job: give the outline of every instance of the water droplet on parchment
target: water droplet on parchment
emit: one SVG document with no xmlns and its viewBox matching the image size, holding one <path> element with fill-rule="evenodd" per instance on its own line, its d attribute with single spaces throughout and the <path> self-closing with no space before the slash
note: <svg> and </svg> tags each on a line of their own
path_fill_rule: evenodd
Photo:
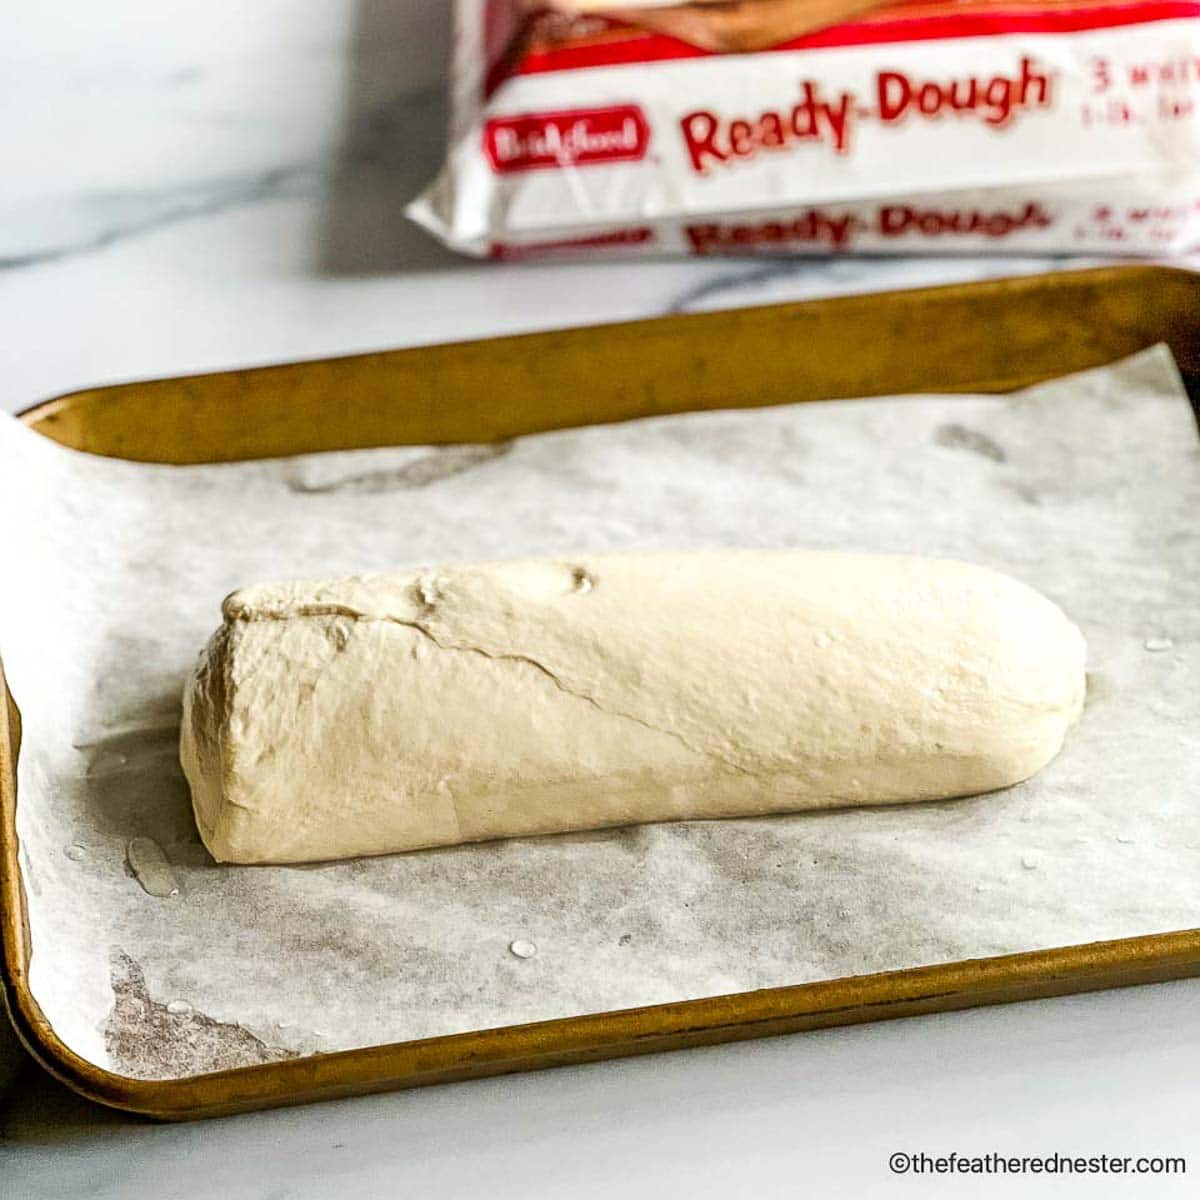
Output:
<svg viewBox="0 0 1200 1200">
<path fill-rule="evenodd" d="M 508 949 L 516 957 L 522 959 L 529 959 L 536 955 L 537 951 L 537 947 L 533 942 L 523 939 L 518 939 L 510 942 Z"/>
<path fill-rule="evenodd" d="M 64 849 L 65 856 L 72 862 L 80 862 L 86 859 L 88 855 L 87 848 L 79 844 L 72 844 Z"/>
<path fill-rule="evenodd" d="M 169 1002 L 166 1007 L 169 1014 L 176 1015 L 186 1015 L 191 1014 L 193 1010 L 193 1006 L 185 1000 L 180 999 L 176 999 Z"/>
<path fill-rule="evenodd" d="M 126 853 L 127 863 L 134 877 L 147 893 L 158 898 L 169 898 L 179 894 L 179 887 L 165 854 L 160 846 L 150 838 L 136 837 L 128 843 Z"/>
<path fill-rule="evenodd" d="M 1152 652 L 1160 652 L 1168 650 L 1172 648 L 1174 643 L 1170 638 L 1164 637 L 1156 637 L 1146 639 L 1143 644 L 1145 650 Z"/>
</svg>

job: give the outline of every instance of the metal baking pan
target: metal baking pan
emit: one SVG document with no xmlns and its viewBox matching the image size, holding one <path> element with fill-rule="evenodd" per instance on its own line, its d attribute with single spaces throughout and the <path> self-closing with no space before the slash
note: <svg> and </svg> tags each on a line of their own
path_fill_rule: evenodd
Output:
<svg viewBox="0 0 1200 1200">
<path fill-rule="evenodd" d="M 1193 397 L 1200 391 L 1200 275 L 1161 267 L 1132 266 L 852 297 L 429 347 L 85 390 L 38 405 L 21 416 L 38 433 L 78 450 L 139 461 L 199 463 L 384 445 L 477 442 L 549 429 L 683 411 L 914 392 L 1001 392 L 1114 360 L 1161 341 L 1171 346 Z M 167 1081 L 132 1079 L 101 1069 L 68 1050 L 41 1012 L 29 988 L 30 943 L 15 824 L 20 715 L 0 672 L 0 938 L 4 995 L 14 1025 L 31 1054 L 68 1086 L 101 1103 L 165 1119 L 200 1117 L 418 1085 L 1200 974 L 1200 931 L 1195 929 L 799 985 L 377 1046 Z"/>
</svg>

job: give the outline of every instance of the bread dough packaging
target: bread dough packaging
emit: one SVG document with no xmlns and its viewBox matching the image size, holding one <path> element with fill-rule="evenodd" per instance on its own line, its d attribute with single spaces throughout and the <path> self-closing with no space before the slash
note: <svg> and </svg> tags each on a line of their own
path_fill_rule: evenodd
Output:
<svg viewBox="0 0 1200 1200">
<path fill-rule="evenodd" d="M 406 209 L 410 217 L 460 253 L 506 260 L 684 255 L 989 253 L 1180 254 L 1200 247 L 1200 107 L 1194 102 L 1200 41 L 1199 0 L 616 0 L 455 0 L 449 137 L 444 163 L 435 181 Z"/>
<path fill-rule="evenodd" d="M 801 552 L 737 551 L 521 560 L 408 571 L 320 583 L 296 582 L 249 587 L 225 599 L 223 624 L 209 642 L 185 691 L 181 751 L 202 839 L 218 861 L 284 863 L 378 854 L 472 841 L 667 820 L 784 813 L 821 807 L 899 803 L 982 793 L 1017 783 L 1056 755 L 1083 702 L 1085 645 L 1081 634 L 1051 601 L 1010 577 L 962 562 Z"/>
</svg>

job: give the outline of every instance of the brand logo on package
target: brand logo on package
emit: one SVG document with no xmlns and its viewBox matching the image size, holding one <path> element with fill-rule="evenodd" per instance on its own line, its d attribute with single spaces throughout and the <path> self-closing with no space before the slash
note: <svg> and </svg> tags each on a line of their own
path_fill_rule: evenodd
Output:
<svg viewBox="0 0 1200 1200">
<path fill-rule="evenodd" d="M 517 115 L 490 119 L 484 127 L 484 149 L 493 170 L 500 173 L 582 166 L 601 163 L 639 160 L 645 155 L 649 140 L 649 127 L 641 108 L 635 105 L 619 106 Z"/>
<path fill-rule="evenodd" d="M 1029 112 L 1053 108 L 1055 72 L 1028 55 L 1021 58 L 1015 74 L 972 75 L 940 80 L 914 77 L 899 71 L 878 71 L 868 94 L 849 90 L 833 93 L 814 80 L 801 81 L 798 100 L 789 106 L 733 116 L 698 108 L 680 119 L 680 128 L 692 170 L 701 175 L 716 167 L 727 167 L 765 151 L 789 150 L 806 144 L 824 144 L 841 156 L 850 153 L 860 122 L 894 128 L 915 120 L 932 123 L 974 119 L 992 131 L 1005 129 Z"/>
</svg>

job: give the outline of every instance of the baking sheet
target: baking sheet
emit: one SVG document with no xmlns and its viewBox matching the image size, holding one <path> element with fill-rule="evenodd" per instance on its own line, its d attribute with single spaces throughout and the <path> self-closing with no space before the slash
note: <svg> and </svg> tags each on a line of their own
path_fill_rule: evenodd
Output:
<svg viewBox="0 0 1200 1200">
<path fill-rule="evenodd" d="M 1006 397 L 899 398 L 690 415 L 542 435 L 499 446 L 378 450 L 206 467 L 158 467 L 68 452 L 7 419 L 0 421 L 0 530 L 6 554 L 0 594 L 0 652 L 24 720 L 17 817 L 32 939 L 31 989 L 58 1034 L 75 1052 L 122 1074 L 166 1078 L 290 1056 L 971 957 L 1200 925 L 1200 528 L 1200 456 L 1194 419 L 1168 353 L 1160 348 L 1115 366 Z M 229 589 L 261 579 L 331 575 L 445 560 L 541 553 L 737 545 L 945 554 L 1008 570 L 1052 596 L 1082 627 L 1089 641 L 1089 703 L 1063 754 L 1033 781 L 993 796 L 908 807 L 658 826 L 489 844 L 311 867 L 217 867 L 198 842 L 175 752 L 182 682 Z M 151 896 L 128 867 L 134 838 L 162 847 L 171 878 Z"/>
</svg>

